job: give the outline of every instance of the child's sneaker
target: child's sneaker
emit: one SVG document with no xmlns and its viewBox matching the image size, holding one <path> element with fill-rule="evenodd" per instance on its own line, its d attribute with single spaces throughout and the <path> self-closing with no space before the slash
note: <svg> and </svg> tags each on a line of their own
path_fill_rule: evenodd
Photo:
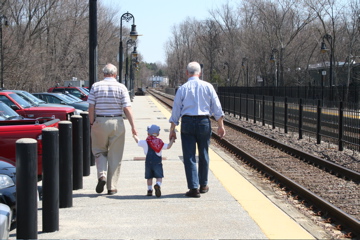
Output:
<svg viewBox="0 0 360 240">
<path fill-rule="evenodd" d="M 159 185 L 157 183 L 155 186 L 154 184 L 155 193 L 156 197 L 160 197 L 161 195 L 161 189 Z"/>
<path fill-rule="evenodd" d="M 152 196 L 153 194 L 153 190 L 148 190 L 147 192 L 147 196 Z"/>
</svg>

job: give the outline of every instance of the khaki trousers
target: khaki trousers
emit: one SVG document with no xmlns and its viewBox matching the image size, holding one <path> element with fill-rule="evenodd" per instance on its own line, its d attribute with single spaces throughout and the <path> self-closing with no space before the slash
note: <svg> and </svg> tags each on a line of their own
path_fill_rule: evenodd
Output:
<svg viewBox="0 0 360 240">
<path fill-rule="evenodd" d="M 97 174 L 98 178 L 103 176 L 107 179 L 106 182 L 108 190 L 113 190 L 117 189 L 117 185 L 120 173 L 121 163 L 123 155 L 125 140 L 125 126 L 122 117 L 96 117 L 95 121 L 91 129 L 92 147 L 92 151 L 95 157 L 95 161 L 97 169 Z"/>
</svg>

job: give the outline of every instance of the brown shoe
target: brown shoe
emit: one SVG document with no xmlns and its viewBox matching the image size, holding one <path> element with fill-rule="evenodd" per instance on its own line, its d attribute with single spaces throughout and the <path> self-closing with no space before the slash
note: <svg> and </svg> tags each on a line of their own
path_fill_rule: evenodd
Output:
<svg viewBox="0 0 360 240">
<path fill-rule="evenodd" d="M 207 185 L 201 185 L 199 189 L 200 193 L 207 193 L 209 190 L 209 186 Z"/>
<path fill-rule="evenodd" d="M 185 196 L 190 197 L 198 198 L 200 197 L 200 193 L 198 189 L 191 189 L 187 192 L 186 192 Z"/>
<path fill-rule="evenodd" d="M 108 195 L 113 195 L 117 193 L 117 190 L 115 189 L 113 190 L 108 190 Z"/>
<path fill-rule="evenodd" d="M 147 196 L 152 196 L 153 194 L 153 190 L 148 190 L 147 193 L 146 197 Z"/>
<path fill-rule="evenodd" d="M 161 189 L 159 185 L 157 184 L 154 185 L 155 193 L 156 197 L 160 197 L 161 195 Z"/>
<path fill-rule="evenodd" d="M 98 179 L 98 183 L 96 187 L 96 192 L 98 193 L 102 193 L 104 189 L 104 187 L 106 183 L 106 179 L 103 175 L 103 177 L 101 177 Z"/>
</svg>

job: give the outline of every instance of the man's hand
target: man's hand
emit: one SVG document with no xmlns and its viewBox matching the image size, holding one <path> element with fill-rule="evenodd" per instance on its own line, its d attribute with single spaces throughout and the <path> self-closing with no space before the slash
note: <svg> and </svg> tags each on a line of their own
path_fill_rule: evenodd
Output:
<svg viewBox="0 0 360 240">
<path fill-rule="evenodd" d="M 170 141 L 173 139 L 174 142 L 176 138 L 177 139 L 175 130 L 171 131 L 170 129 L 169 138 Z"/>
<path fill-rule="evenodd" d="M 173 123 L 171 123 L 169 135 L 169 140 L 171 141 L 173 138 L 175 142 L 175 139 L 177 139 L 176 134 L 176 125 Z"/>
<path fill-rule="evenodd" d="M 138 136 L 133 134 L 133 137 L 135 140 L 137 144 L 139 140 Z"/>
<path fill-rule="evenodd" d="M 221 139 L 225 136 L 226 132 L 225 134 L 225 128 L 223 126 L 219 126 L 217 130 L 217 134 L 219 135 Z"/>
</svg>

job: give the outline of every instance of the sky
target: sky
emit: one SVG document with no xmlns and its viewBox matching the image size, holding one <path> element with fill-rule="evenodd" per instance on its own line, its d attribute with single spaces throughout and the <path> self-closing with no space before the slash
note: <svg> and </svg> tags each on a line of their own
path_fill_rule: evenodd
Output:
<svg viewBox="0 0 360 240">
<path fill-rule="evenodd" d="M 119 15 L 119 25 L 121 15 L 127 12 L 131 13 L 135 19 L 135 23 L 138 33 L 142 35 L 138 37 L 137 51 L 143 56 L 143 61 L 150 63 L 160 63 L 165 64 L 165 44 L 171 36 L 171 30 L 174 25 L 178 26 L 185 21 L 187 17 L 193 17 L 198 20 L 203 20 L 210 17 L 209 10 L 219 8 L 232 0 L 129 0 L 125 1 L 119 0 L 97 0 L 106 6 L 117 11 Z M 127 27 L 130 29 L 132 22 L 132 18 L 129 22 L 123 21 L 123 27 Z"/>
</svg>

